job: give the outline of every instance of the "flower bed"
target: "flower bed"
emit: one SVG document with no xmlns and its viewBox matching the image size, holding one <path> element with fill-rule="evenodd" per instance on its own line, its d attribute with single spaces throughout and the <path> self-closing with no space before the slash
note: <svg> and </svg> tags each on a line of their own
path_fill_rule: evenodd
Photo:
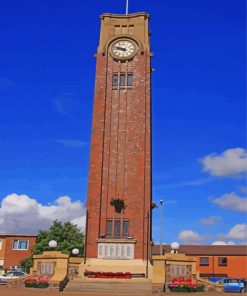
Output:
<svg viewBox="0 0 247 296">
<path fill-rule="evenodd" d="M 193 279 L 180 277 L 178 278 L 174 278 L 171 283 L 170 283 L 167 285 L 171 292 L 202 292 L 204 291 L 204 287 L 203 285 L 196 282 L 191 280 Z"/>
<path fill-rule="evenodd" d="M 87 271 L 83 274 L 86 276 L 90 278 L 108 278 L 125 279 L 131 279 L 132 277 L 131 273 L 129 272 L 99 272 Z"/>
<path fill-rule="evenodd" d="M 25 282 L 25 287 L 38 288 L 47 288 L 49 285 L 49 278 L 45 276 L 29 276 L 25 279 L 24 284 Z"/>
</svg>

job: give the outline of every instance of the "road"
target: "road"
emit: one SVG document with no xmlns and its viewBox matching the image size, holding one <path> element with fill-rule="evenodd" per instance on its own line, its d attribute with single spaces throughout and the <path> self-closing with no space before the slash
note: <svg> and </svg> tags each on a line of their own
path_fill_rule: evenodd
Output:
<svg viewBox="0 0 247 296">
<path fill-rule="evenodd" d="M 47 289 L 43 289 L 17 288 L 12 288 L 4 286 L 0 286 L 0 296 L 43 296 L 52 295 L 57 296 L 55 295 L 65 296 L 109 296 L 101 293 L 94 294 L 90 293 L 91 294 L 79 292 L 56 292 L 52 290 Z M 190 293 L 194 296 L 212 296 L 216 295 L 218 296 L 222 295 L 226 295 L 225 293 L 217 293 L 209 292 L 211 293 L 204 292 L 200 292 L 202 293 Z M 176 296 L 188 296 L 191 294 L 189 293 L 168 293 L 165 295 Z M 239 294 L 227 293 L 227 295 L 228 296 L 235 296 Z M 126 296 L 126 294 L 115 294 L 114 292 L 114 295 L 115 296 L 121 296 L 125 295 Z M 133 295 L 134 296 L 143 296 L 143 294 L 133 294 Z M 108 295 L 110 296 L 114 296 L 113 295 Z M 132 295 L 128 295 L 128 296 L 132 296 Z M 244 294 L 247 295 L 247 293 Z M 149 295 L 152 296 L 152 294 Z"/>
</svg>

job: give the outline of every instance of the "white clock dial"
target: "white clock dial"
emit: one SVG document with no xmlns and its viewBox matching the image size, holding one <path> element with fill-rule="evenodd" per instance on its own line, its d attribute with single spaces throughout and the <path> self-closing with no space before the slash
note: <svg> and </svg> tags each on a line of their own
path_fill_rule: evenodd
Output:
<svg viewBox="0 0 247 296">
<path fill-rule="evenodd" d="M 121 41 L 117 41 L 112 45 L 111 50 L 112 55 L 116 58 L 125 59 L 127 59 L 133 56 L 136 52 L 137 48 L 134 42 L 133 42 L 129 40 L 119 40 Z"/>
</svg>

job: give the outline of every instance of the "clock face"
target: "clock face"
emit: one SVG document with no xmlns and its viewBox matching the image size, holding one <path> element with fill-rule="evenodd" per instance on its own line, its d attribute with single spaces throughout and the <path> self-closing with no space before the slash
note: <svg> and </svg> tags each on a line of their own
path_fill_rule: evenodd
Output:
<svg viewBox="0 0 247 296">
<path fill-rule="evenodd" d="M 112 44 L 111 49 L 110 51 L 113 57 L 119 59 L 128 59 L 134 56 L 137 50 L 137 46 L 136 45 L 133 41 L 127 40 L 118 40 Z"/>
</svg>

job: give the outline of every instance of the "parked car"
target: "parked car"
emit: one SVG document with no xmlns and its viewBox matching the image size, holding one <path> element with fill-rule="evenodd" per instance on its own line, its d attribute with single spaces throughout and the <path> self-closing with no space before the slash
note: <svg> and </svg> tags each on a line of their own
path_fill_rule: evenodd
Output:
<svg viewBox="0 0 247 296">
<path fill-rule="evenodd" d="M 225 284 L 227 281 L 228 280 L 230 279 L 228 278 L 222 278 L 218 280 L 217 283 L 218 284 Z"/>
<path fill-rule="evenodd" d="M 7 280 L 10 279 L 14 279 L 27 275 L 25 272 L 19 271 L 11 271 L 9 272 L 8 272 L 0 276 L 0 284 L 6 284 Z"/>
<path fill-rule="evenodd" d="M 234 293 L 232 292 L 244 293 L 244 281 L 243 279 L 235 278 L 227 278 L 220 280 L 222 284 L 223 282 L 224 284 L 224 292 L 229 292 Z"/>
</svg>

